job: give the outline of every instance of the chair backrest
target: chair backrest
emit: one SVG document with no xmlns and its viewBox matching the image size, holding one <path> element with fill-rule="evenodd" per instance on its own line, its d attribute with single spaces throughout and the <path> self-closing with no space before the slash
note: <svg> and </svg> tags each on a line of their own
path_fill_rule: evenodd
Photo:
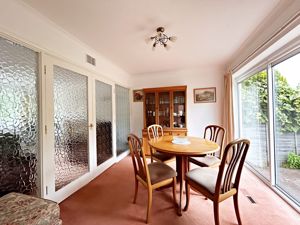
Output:
<svg viewBox="0 0 300 225">
<path fill-rule="evenodd" d="M 219 144 L 220 148 L 219 154 L 219 158 L 222 159 L 223 153 L 223 149 L 224 141 L 226 133 L 226 131 L 223 127 L 216 125 L 207 125 L 209 126 L 205 127 L 204 136 L 204 138 L 215 142 Z M 215 154 L 214 152 L 213 155 Z"/>
<path fill-rule="evenodd" d="M 250 141 L 246 139 L 238 139 L 229 143 L 226 147 L 224 151 L 223 157 L 219 168 L 219 172 L 216 185 L 215 193 L 223 193 L 221 194 L 228 192 L 231 188 L 235 188 L 238 189 L 242 170 L 248 150 L 249 149 Z M 226 163 L 228 156 L 230 156 L 230 160 Z"/>
<path fill-rule="evenodd" d="M 148 126 L 147 130 L 148 136 L 148 140 L 155 138 L 159 138 L 159 137 L 163 136 L 163 130 L 162 126 L 161 126 L 157 124 L 153 124 L 153 125 Z"/>
<path fill-rule="evenodd" d="M 128 142 L 132 159 L 135 175 L 139 175 L 140 177 L 146 181 L 148 181 L 149 177 L 149 173 L 145 155 L 142 149 L 142 144 L 140 140 L 137 136 L 133 134 L 129 134 L 128 137 Z"/>
</svg>

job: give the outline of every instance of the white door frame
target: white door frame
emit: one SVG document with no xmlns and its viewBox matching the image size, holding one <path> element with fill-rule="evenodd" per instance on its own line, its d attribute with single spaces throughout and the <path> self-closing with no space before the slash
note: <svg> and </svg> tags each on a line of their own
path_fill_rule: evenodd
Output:
<svg viewBox="0 0 300 225">
<path fill-rule="evenodd" d="M 108 79 L 102 78 L 89 71 L 58 58 L 41 52 L 42 78 L 42 122 L 43 126 L 42 135 L 43 142 L 42 143 L 41 164 L 42 168 L 41 197 L 53 200 L 58 202 L 62 201 L 73 193 L 81 188 L 108 168 L 116 162 L 116 156 L 115 137 L 116 133 L 115 128 L 115 108 L 114 83 Z M 56 65 L 88 77 L 88 124 L 92 124 L 94 126 L 89 127 L 89 149 L 88 151 L 89 171 L 80 177 L 59 190 L 55 192 L 55 166 L 54 157 L 55 153 L 54 144 L 54 123 L 53 119 L 54 113 L 54 104 L 53 99 L 54 95 L 53 90 L 53 66 Z M 95 107 L 95 81 L 96 79 L 102 82 L 112 85 L 113 97 L 112 101 L 113 109 L 113 157 L 98 166 L 97 167 L 96 146 L 96 130 L 95 121 L 96 123 L 95 114 L 96 116 Z"/>
</svg>

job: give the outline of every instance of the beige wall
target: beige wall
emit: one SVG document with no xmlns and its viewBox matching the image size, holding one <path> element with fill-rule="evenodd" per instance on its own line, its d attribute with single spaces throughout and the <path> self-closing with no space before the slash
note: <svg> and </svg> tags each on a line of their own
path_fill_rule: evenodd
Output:
<svg viewBox="0 0 300 225">
<path fill-rule="evenodd" d="M 223 92 L 223 76 L 225 72 L 221 69 L 208 67 L 206 68 L 195 69 L 175 71 L 164 72 L 145 74 L 135 75 L 133 78 L 133 85 L 134 89 L 169 86 L 187 85 L 187 121 L 188 135 L 198 136 L 202 136 L 203 134 L 204 127 L 209 124 L 222 124 Z M 193 96 L 193 88 L 202 88 L 204 87 L 216 87 L 217 91 L 217 103 L 194 103 Z M 132 121 L 131 128 L 133 132 L 141 136 L 141 131 L 143 127 L 143 104 L 139 102 L 132 102 Z"/>
</svg>

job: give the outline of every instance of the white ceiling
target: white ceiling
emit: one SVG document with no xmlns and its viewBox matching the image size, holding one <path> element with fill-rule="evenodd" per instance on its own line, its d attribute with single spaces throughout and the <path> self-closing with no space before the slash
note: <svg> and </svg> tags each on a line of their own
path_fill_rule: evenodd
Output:
<svg viewBox="0 0 300 225">
<path fill-rule="evenodd" d="M 247 38 L 270 13 L 281 0 L 150 0 L 64 0 L 22 0 L 26 3 L 47 17 L 59 26 L 109 59 L 130 74 L 135 74 L 209 66 L 225 67 L 233 55 Z M 170 43 L 171 48 L 168 52 L 160 45 L 152 52 L 151 43 L 146 43 L 145 39 L 154 35 L 157 26 L 164 26 L 166 35 L 176 35 L 179 39 L 174 43 Z"/>
</svg>

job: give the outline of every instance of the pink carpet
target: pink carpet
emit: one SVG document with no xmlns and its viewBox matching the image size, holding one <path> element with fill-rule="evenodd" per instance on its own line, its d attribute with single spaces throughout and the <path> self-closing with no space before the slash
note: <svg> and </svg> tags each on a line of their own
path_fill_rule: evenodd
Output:
<svg viewBox="0 0 300 225">
<path fill-rule="evenodd" d="M 99 224 L 110 225 L 145 224 L 147 197 L 147 190 L 140 185 L 136 204 L 132 203 L 134 192 L 134 179 L 131 158 L 127 157 L 113 166 L 91 182 L 68 198 L 60 204 L 63 225 L 94 225 Z M 244 169 L 242 175 L 239 200 L 240 210 L 243 225 L 295 225 L 300 224 L 300 215 L 250 172 Z M 151 219 L 150 224 L 185 225 L 214 225 L 212 201 L 206 200 L 201 196 L 192 192 L 190 206 L 188 211 L 183 213 L 182 217 L 178 217 L 172 203 L 172 188 L 161 191 L 154 191 Z M 220 221 L 222 225 L 233 224 L 237 224 L 233 205 L 233 201 L 231 198 L 221 203 L 220 208 Z M 253 205 L 246 196 L 249 195 L 257 202 Z"/>
</svg>

